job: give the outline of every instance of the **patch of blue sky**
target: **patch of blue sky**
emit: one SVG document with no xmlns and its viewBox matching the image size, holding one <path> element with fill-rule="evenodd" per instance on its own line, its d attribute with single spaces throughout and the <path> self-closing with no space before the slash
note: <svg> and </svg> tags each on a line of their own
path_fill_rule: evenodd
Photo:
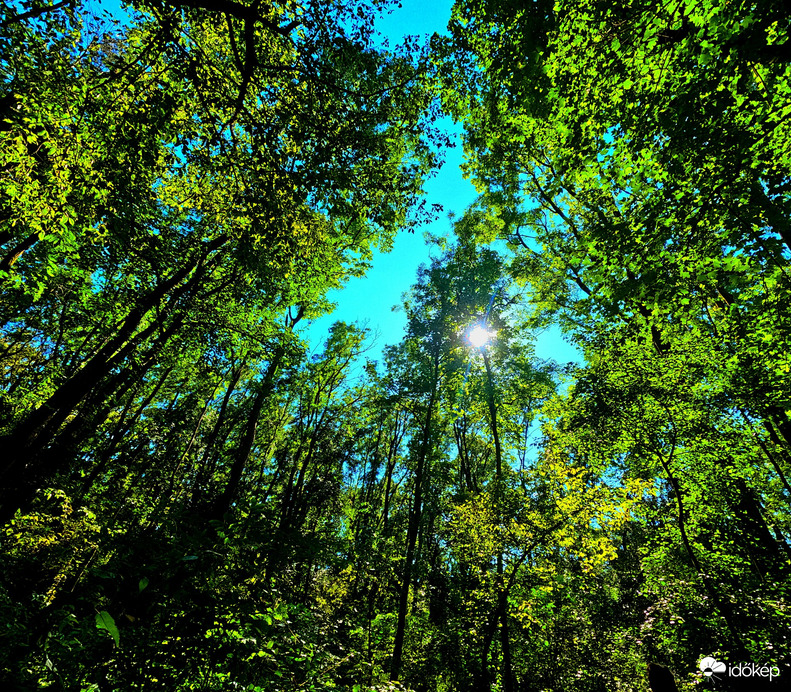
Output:
<svg viewBox="0 0 791 692">
<path fill-rule="evenodd" d="M 97 17 L 109 17 L 122 23 L 127 21 L 133 11 L 120 0 L 85 0 L 84 5 L 87 12 Z"/>
</svg>

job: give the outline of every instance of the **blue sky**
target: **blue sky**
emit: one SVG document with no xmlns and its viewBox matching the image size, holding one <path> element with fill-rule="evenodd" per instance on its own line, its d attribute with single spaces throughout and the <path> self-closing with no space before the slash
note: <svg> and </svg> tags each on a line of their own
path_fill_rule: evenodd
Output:
<svg viewBox="0 0 791 692">
<path fill-rule="evenodd" d="M 418 267 L 430 261 L 432 252 L 437 253 L 424 239 L 426 231 L 436 236 L 452 236 L 451 222 L 448 217 L 449 211 L 459 218 L 477 196 L 473 185 L 462 177 L 460 168 L 463 158 L 461 139 L 462 128 L 447 118 L 440 123 L 453 136 L 456 146 L 445 153 L 445 165 L 425 185 L 427 205 L 440 204 L 444 210 L 435 221 L 418 229 L 413 233 L 402 232 L 396 238 L 393 250 L 389 254 L 375 253 L 371 268 L 365 277 L 353 279 L 341 290 L 331 292 L 328 298 L 338 305 L 333 313 L 303 325 L 302 332 L 313 350 L 320 350 L 331 326 L 336 320 L 368 326 L 377 336 L 367 356 L 377 360 L 384 345 L 397 343 L 402 339 L 406 322 L 404 313 L 392 309 L 401 306 L 402 296 L 415 281 Z M 453 0 L 401 0 L 400 5 L 379 20 L 376 27 L 394 47 L 407 35 L 428 36 L 435 32 L 445 34 Z M 563 362 L 581 359 L 579 351 L 562 339 L 558 329 L 549 329 L 538 335 L 535 354 L 539 357 Z M 118 18 L 123 16 L 119 0 L 88 0 L 88 7 L 108 10 Z"/>
<path fill-rule="evenodd" d="M 388 253 L 375 252 L 371 268 L 364 278 L 353 279 L 341 290 L 331 291 L 328 298 L 339 305 L 333 313 L 316 320 L 303 330 L 314 348 L 321 348 L 323 338 L 334 321 L 356 322 L 369 327 L 378 335 L 369 356 L 376 358 L 385 344 L 394 344 L 402 339 L 406 322 L 404 312 L 394 312 L 393 307 L 402 305 L 402 293 L 408 290 L 416 278 L 418 267 L 430 261 L 431 250 L 424 239 L 425 233 L 444 236 L 452 232 L 448 212 L 460 216 L 476 197 L 475 189 L 470 182 L 463 179 L 459 167 L 462 161 L 460 130 L 448 117 L 441 125 L 455 135 L 456 147 L 445 153 L 445 165 L 425 185 L 428 204 L 441 204 L 444 210 L 434 222 L 416 229 L 414 233 L 402 232 L 396 238 L 393 250 Z M 453 0 L 401 0 L 401 7 L 381 18 L 376 27 L 388 40 L 391 46 L 399 44 L 406 35 L 428 36 L 435 32 L 445 34 Z"/>
<path fill-rule="evenodd" d="M 471 182 L 463 178 L 460 169 L 463 158 L 461 139 L 462 128 L 446 118 L 442 124 L 453 136 L 457 146 L 446 153 L 444 166 L 425 186 L 428 205 L 441 204 L 444 211 L 435 221 L 411 233 L 404 232 L 397 236 L 393 250 L 387 254 L 375 253 L 371 268 L 365 277 L 350 280 L 344 289 L 330 292 L 328 297 L 338 306 L 332 314 L 324 316 L 305 327 L 303 331 L 314 349 L 320 349 L 331 324 L 338 320 L 366 325 L 379 336 L 367 356 L 376 359 L 384 345 L 398 343 L 403 337 L 406 319 L 402 311 L 394 312 L 392 307 L 402 305 L 402 295 L 415 282 L 418 266 L 429 262 L 432 252 L 438 253 L 437 248 L 431 248 L 424 239 L 425 232 L 441 236 L 452 235 L 449 211 L 459 217 L 478 195 Z M 406 35 L 429 35 L 435 32 L 445 33 L 453 4 L 451 0 L 401 0 L 401 7 L 379 21 L 377 28 L 394 46 Z M 581 359 L 579 351 L 563 340 L 557 329 L 548 329 L 537 336 L 536 353 L 539 357 L 563 362 Z"/>
</svg>

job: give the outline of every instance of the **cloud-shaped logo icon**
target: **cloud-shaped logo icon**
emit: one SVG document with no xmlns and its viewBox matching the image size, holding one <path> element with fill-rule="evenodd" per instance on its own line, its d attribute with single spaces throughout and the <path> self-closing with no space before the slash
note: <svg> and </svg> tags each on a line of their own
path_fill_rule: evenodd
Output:
<svg viewBox="0 0 791 692">
<path fill-rule="evenodd" d="M 700 669 L 706 677 L 710 677 L 716 673 L 722 673 L 726 671 L 726 667 L 725 663 L 719 662 L 712 657 L 704 657 L 699 664 Z"/>
</svg>

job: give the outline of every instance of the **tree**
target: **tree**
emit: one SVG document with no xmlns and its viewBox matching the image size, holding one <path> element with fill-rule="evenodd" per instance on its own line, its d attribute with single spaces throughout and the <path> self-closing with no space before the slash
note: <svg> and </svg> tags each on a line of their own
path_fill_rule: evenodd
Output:
<svg viewBox="0 0 791 692">
<path fill-rule="evenodd" d="M 302 369 L 303 354 L 291 329 L 302 315 L 315 316 L 328 308 L 324 294 L 365 269 L 375 247 L 388 248 L 395 233 L 424 218 L 419 190 L 435 159 L 425 55 L 376 49 L 369 26 L 375 7 L 312 3 L 279 4 L 139 3 L 128 25 L 100 36 L 77 3 L 0 11 L 3 143 L 0 272 L 2 283 L 2 440 L 6 451 L 0 471 L 0 513 L 10 533 L 2 591 L 4 621 L 17 621 L 3 666 L 3 679 L 16 683 L 152 684 L 154 678 L 187 688 L 199 677 L 218 685 L 239 674 L 246 656 L 303 655 L 278 625 L 289 611 L 251 587 L 238 611 L 233 590 L 256 570 L 281 564 L 275 545 L 261 558 L 250 542 L 271 534 L 276 501 L 284 510 L 282 526 L 299 552 L 307 545 L 320 546 L 333 526 L 342 465 L 353 444 L 348 425 L 334 450 L 322 448 L 337 430 L 291 420 L 293 401 L 303 382 L 323 378 L 318 364 Z M 339 328 L 327 359 L 342 362 L 362 337 Z M 242 642 L 267 617 L 278 646 L 253 650 Z M 300 575 L 309 580 L 327 552 L 300 554 Z M 336 675 L 329 652 L 319 655 L 309 676 Z M 202 636 L 211 642 L 204 666 L 186 655 Z M 310 453 L 293 455 L 288 436 L 304 440 Z M 108 642 L 127 651 L 111 670 Z M 150 637 L 184 642 L 153 651 Z M 338 403 L 323 401 L 306 407 L 327 412 Z M 76 622 L 73 643 L 59 637 Z M 213 613 L 228 628 L 212 629 Z M 50 653 L 43 648 L 49 637 L 58 639 Z M 225 663 L 224 647 L 233 648 L 232 663 Z M 295 662 L 294 687 L 304 681 Z"/>
<path fill-rule="evenodd" d="M 95 414 L 120 393 L 125 377 L 140 377 L 148 365 L 143 353 L 155 354 L 182 332 L 196 303 L 207 309 L 220 295 L 263 316 L 295 304 L 312 312 L 321 308 L 324 292 L 360 270 L 376 245 L 387 247 L 396 229 L 412 223 L 423 173 L 431 166 L 432 153 L 420 134 L 411 134 L 429 103 L 420 61 L 376 51 L 360 17 L 346 26 L 346 9 L 311 5 L 289 9 L 299 17 L 282 26 L 250 7 L 240 19 L 241 5 L 229 6 L 224 29 L 214 23 L 215 6 L 184 9 L 170 4 L 137 16 L 137 23 L 126 30 L 127 53 L 116 54 L 94 39 L 83 54 L 58 54 L 58 44 L 51 50 L 24 21 L 13 21 L 6 31 L 31 45 L 30 56 L 7 64 L 12 105 L 4 136 L 14 157 L 4 163 L 11 189 L 6 243 L 15 259 L 5 270 L 11 290 L 7 320 L 24 323 L 43 306 L 45 290 L 60 281 L 67 295 L 79 289 L 83 300 L 105 310 L 90 341 L 77 340 L 79 370 L 64 373 L 45 367 L 37 394 L 15 404 L 3 438 L 8 452 L 3 471 L 3 513 L 7 520 L 63 467 L 68 454 L 57 450 L 65 421 L 77 415 L 96 424 Z M 40 19 L 62 44 L 80 37 L 79 18 L 56 10 Z M 37 332 L 24 327 L 14 338 L 38 340 L 44 350 L 59 350 L 71 332 L 49 333 L 45 320 Z M 71 225 L 61 235 L 29 206 L 35 198 Z M 81 141 L 91 141 L 84 172 L 68 162 L 74 151 L 83 156 Z M 246 62 L 238 61 L 235 22 L 244 24 Z M 238 75 L 240 87 L 232 98 L 227 91 L 234 78 L 218 82 L 218 74 Z M 39 141 L 49 158 L 41 161 L 23 147 Z M 95 181 L 81 183 L 60 172 L 67 169 L 90 180 L 94 169 L 100 172 Z M 133 375 L 127 365 L 134 352 L 143 363 Z M 46 72 L 60 76 L 38 83 L 36 76 Z"/>
<path fill-rule="evenodd" d="M 480 240 L 507 239 L 515 254 L 510 272 L 531 288 L 537 323 L 559 322 L 583 349 L 591 367 L 582 371 L 560 421 L 586 396 L 592 405 L 576 424 L 597 430 L 585 458 L 594 451 L 613 474 L 625 466 L 636 479 L 664 478 L 663 498 L 648 526 L 661 521 L 666 549 L 645 556 L 642 568 L 649 591 L 661 602 L 669 594 L 654 581 L 658 564 L 679 574 L 670 614 L 698 612 L 697 598 L 680 583 L 698 583 L 720 619 L 702 628 L 737 652 L 758 651 L 750 641 L 774 637 L 784 625 L 783 606 L 756 636 L 752 617 L 732 606 L 728 590 L 748 583 L 751 603 L 779 597 L 778 581 L 752 582 L 747 573 L 780 574 L 787 568 L 785 510 L 771 511 L 787 502 L 787 343 L 789 332 L 784 313 L 789 253 L 785 230 L 788 132 L 782 115 L 788 107 L 786 48 L 789 22 L 778 5 L 602 3 L 511 4 L 458 2 L 454 9 L 449 68 L 465 78 L 460 91 L 447 92 L 446 105 L 465 123 L 469 168 L 483 193 L 470 234 Z M 642 656 L 685 649 L 667 627 L 661 647 L 654 639 Z M 616 438 L 606 436 L 595 421 L 620 421 Z M 560 453 L 573 461 L 579 453 L 576 444 Z M 703 555 L 695 542 L 709 535 Z M 653 462 L 630 465 L 645 456 Z"/>
</svg>

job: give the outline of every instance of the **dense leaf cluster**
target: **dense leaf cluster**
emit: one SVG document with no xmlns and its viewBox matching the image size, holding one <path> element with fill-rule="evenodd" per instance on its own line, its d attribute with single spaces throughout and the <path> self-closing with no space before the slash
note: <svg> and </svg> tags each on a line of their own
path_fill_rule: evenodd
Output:
<svg viewBox="0 0 791 692">
<path fill-rule="evenodd" d="M 137 0 L 120 26 L 75 1 L 10 3 L 0 12 L 0 684 L 9 689 L 95 690 L 606 691 L 614 690 L 781 689 L 791 677 L 789 574 L 791 567 L 791 331 L 787 307 L 791 293 L 791 129 L 789 18 L 780 2 L 456 0 L 447 36 L 384 50 L 373 32 L 384 1 Z M 312 356 L 299 335 L 302 322 L 329 310 L 326 292 L 365 272 L 374 252 L 427 217 L 421 189 L 447 141 L 431 127 L 441 107 L 465 125 L 466 169 L 482 192 L 405 296 L 406 334 L 377 361 L 365 360 L 367 330 L 337 322 Z M 581 349 L 585 363 L 561 365 L 534 357 L 534 331 L 555 324 Z M 773 665 L 777 680 L 703 676 L 702 657 Z M 468 341 L 475 328 L 491 335 L 482 347 Z"/>
</svg>

